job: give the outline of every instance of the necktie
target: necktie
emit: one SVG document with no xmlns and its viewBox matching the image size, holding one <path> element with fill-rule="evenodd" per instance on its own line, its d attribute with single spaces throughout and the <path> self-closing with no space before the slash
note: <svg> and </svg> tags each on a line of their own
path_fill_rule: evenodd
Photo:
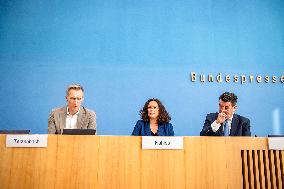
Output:
<svg viewBox="0 0 284 189">
<path fill-rule="evenodd" d="M 224 129 L 224 136 L 229 136 L 229 128 L 228 121 L 227 119 L 224 123 L 224 127 L 223 125 Z"/>
</svg>

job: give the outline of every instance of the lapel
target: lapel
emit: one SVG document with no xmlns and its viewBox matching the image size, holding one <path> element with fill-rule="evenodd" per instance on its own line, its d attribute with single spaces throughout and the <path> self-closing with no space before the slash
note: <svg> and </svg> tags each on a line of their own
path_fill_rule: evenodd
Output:
<svg viewBox="0 0 284 189">
<path fill-rule="evenodd" d="M 82 129 L 84 125 L 83 123 L 85 119 L 86 114 L 85 116 L 84 112 L 83 107 L 80 107 L 79 113 L 77 119 L 77 123 L 76 127 L 79 129 Z"/>
<path fill-rule="evenodd" d="M 239 120 L 237 115 L 235 114 L 233 117 L 232 124 L 231 125 L 231 129 L 230 136 L 236 136 L 237 133 L 236 133 L 238 129 L 239 128 L 237 128 L 239 124 Z"/>
<path fill-rule="evenodd" d="M 63 111 L 60 111 L 59 114 L 59 123 L 60 121 L 59 128 L 60 126 L 59 130 L 60 128 L 60 134 L 62 132 L 66 125 L 66 121 L 67 111 L 67 106 L 63 108 Z"/>
<path fill-rule="evenodd" d="M 153 136 L 151 135 L 150 122 L 146 122 L 145 124 L 145 128 L 144 128 L 146 136 Z"/>
<path fill-rule="evenodd" d="M 220 136 L 224 136 L 224 126 L 225 122 L 223 124 L 222 122 L 220 129 L 219 127 L 220 132 L 219 130 L 220 133 Z"/>
<path fill-rule="evenodd" d="M 158 126 L 158 132 L 157 130 L 158 136 L 162 136 L 166 135 L 165 132 L 163 132 L 165 128 L 165 126 L 161 123 L 159 123 Z"/>
</svg>

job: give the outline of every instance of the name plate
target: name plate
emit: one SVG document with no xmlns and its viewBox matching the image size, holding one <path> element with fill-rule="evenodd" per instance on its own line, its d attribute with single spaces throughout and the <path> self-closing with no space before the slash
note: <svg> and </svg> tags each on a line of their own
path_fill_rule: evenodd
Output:
<svg viewBox="0 0 284 189">
<path fill-rule="evenodd" d="M 49 135 L 7 135 L 6 138 L 6 147 L 42 147 L 47 147 L 47 136 Z"/>
<path fill-rule="evenodd" d="M 183 149 L 183 137 L 166 137 L 148 136 L 142 136 L 142 149 Z"/>
<path fill-rule="evenodd" d="M 268 146 L 269 150 L 284 150 L 284 137 L 269 137 L 268 140 Z"/>
</svg>

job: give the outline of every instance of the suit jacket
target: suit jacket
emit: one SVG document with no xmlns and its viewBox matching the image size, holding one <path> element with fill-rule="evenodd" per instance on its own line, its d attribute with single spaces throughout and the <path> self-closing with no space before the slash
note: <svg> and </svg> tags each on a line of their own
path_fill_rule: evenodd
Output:
<svg viewBox="0 0 284 189">
<path fill-rule="evenodd" d="M 51 134 L 62 134 L 62 132 L 66 125 L 67 108 L 66 106 L 64 107 L 59 108 L 52 110 L 52 111 L 49 117 L 48 122 L 48 133 Z M 95 112 L 88 109 L 84 107 L 80 107 L 79 113 L 77 119 L 77 128 L 86 129 L 92 129 L 96 130 L 96 116 Z"/>
<path fill-rule="evenodd" d="M 136 124 L 132 133 L 133 136 L 152 136 L 151 133 L 150 124 L 149 122 L 145 122 L 142 120 L 138 120 Z M 159 123 L 158 126 L 158 132 L 157 130 L 158 136 L 174 136 L 174 134 L 173 127 L 171 123 L 164 123 L 166 124 Z"/>
<path fill-rule="evenodd" d="M 230 136 L 251 136 L 250 127 L 250 121 L 249 119 L 234 113 L 231 126 Z M 223 126 L 222 124 L 216 132 L 213 132 L 211 125 L 217 118 L 218 117 L 218 113 L 211 113 L 207 115 L 206 118 L 202 131 L 200 133 L 201 136 L 222 136 L 224 135 Z"/>
</svg>

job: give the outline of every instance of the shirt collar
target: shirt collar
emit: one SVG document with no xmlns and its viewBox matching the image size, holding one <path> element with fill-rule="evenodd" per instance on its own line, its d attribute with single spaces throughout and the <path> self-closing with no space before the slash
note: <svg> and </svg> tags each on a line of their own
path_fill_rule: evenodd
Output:
<svg viewBox="0 0 284 189">
<path fill-rule="evenodd" d="M 70 116 L 72 115 L 70 114 L 68 106 L 67 107 L 67 115 L 71 115 Z M 77 115 L 78 115 L 80 110 L 80 107 L 77 113 L 76 111 L 76 113 L 72 116 Z"/>
<path fill-rule="evenodd" d="M 234 112 L 231 117 L 227 119 L 228 122 L 232 122 L 232 121 L 234 114 Z"/>
</svg>

